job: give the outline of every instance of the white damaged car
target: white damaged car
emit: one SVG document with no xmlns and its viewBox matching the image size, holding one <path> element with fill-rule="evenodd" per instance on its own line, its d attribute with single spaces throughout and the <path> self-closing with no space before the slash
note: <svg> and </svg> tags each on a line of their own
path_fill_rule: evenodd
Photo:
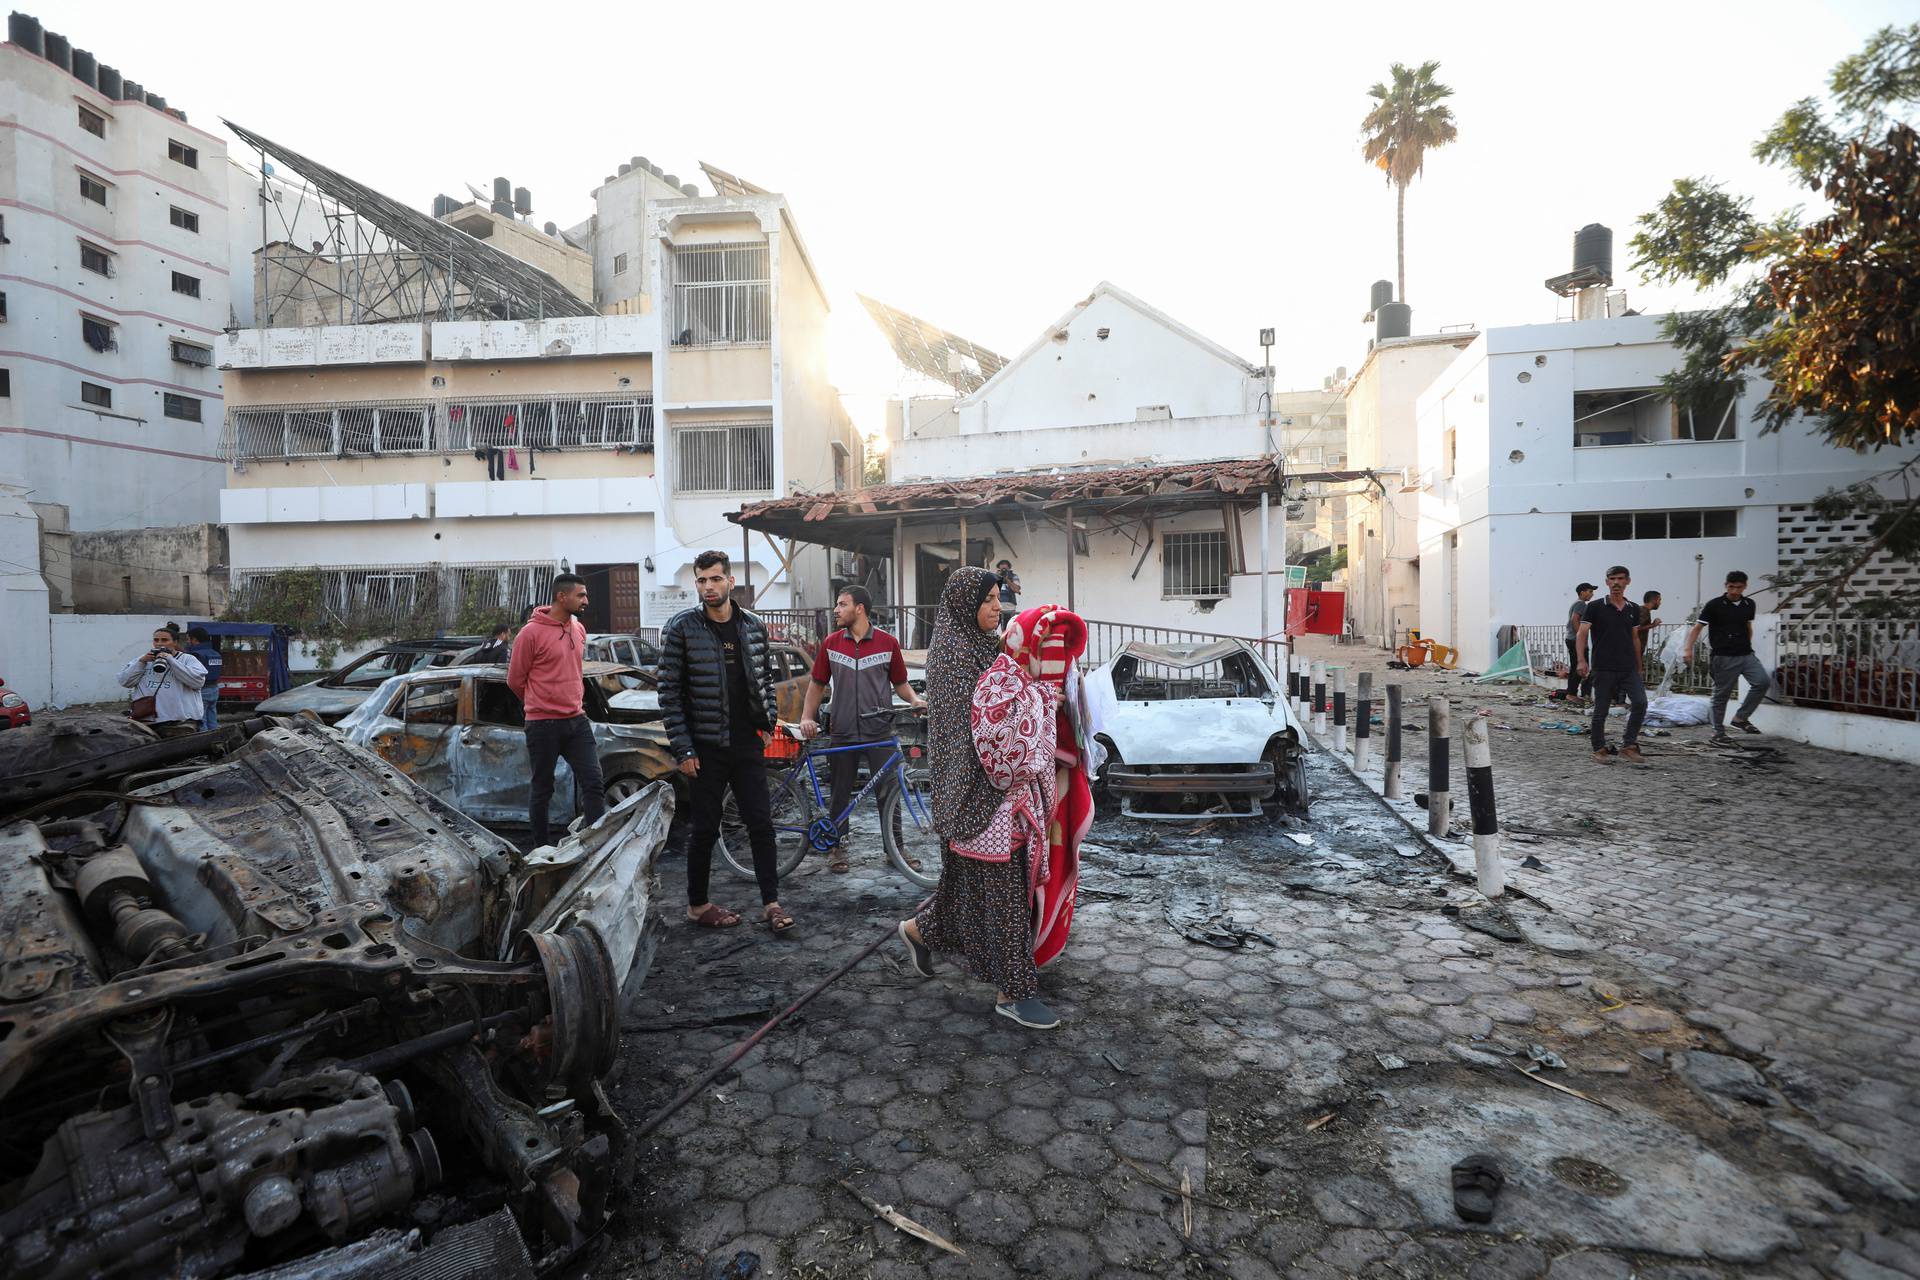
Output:
<svg viewBox="0 0 1920 1280">
<path fill-rule="evenodd" d="M 1275 677 L 1248 643 L 1223 639 L 1203 645 L 1129 643 L 1087 678 L 1087 698 L 1096 741 L 1106 754 L 1096 786 L 1123 802 L 1126 817 L 1189 818 L 1262 815 L 1269 805 L 1301 813 L 1307 809 L 1306 736 L 1292 716 Z"/>
</svg>

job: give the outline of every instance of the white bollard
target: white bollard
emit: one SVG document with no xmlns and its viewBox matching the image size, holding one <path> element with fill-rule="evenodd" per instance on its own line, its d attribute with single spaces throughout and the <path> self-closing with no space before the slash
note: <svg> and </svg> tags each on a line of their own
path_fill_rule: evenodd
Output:
<svg viewBox="0 0 1920 1280">
<path fill-rule="evenodd" d="M 1499 854 L 1500 845 L 1491 772 L 1490 737 L 1489 722 L 1485 716 L 1477 716 L 1469 721 L 1464 742 L 1476 869 L 1479 891 L 1487 898 L 1498 899 L 1504 891 L 1504 873 Z"/>
<path fill-rule="evenodd" d="M 1371 740 L 1372 682 L 1371 672 L 1361 672 L 1358 677 L 1358 691 L 1354 729 L 1354 766 L 1357 772 L 1364 775 L 1370 767 Z"/>
<path fill-rule="evenodd" d="M 1345 752 L 1347 735 L 1346 711 L 1347 672 L 1345 666 L 1335 667 L 1332 673 L 1332 714 L 1334 751 Z"/>
<path fill-rule="evenodd" d="M 1313 732 L 1317 735 L 1324 735 L 1327 731 L 1326 690 L 1326 665 L 1324 661 L 1315 661 L 1312 665 L 1311 690 L 1310 694 L 1313 723 Z"/>
<path fill-rule="evenodd" d="M 1430 701 L 1428 757 L 1429 776 L 1428 799 L 1428 830 L 1430 835 L 1445 836 L 1449 832 L 1451 817 L 1450 774 L 1449 702 L 1444 696 L 1435 696 Z"/>
</svg>

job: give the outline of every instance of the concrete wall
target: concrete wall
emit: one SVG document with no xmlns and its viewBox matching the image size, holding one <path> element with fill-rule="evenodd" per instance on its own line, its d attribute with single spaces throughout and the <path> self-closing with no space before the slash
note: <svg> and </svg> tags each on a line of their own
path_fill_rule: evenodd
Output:
<svg viewBox="0 0 1920 1280">
<path fill-rule="evenodd" d="M 1661 316 L 1643 316 L 1489 330 L 1436 378 L 1418 401 L 1422 629 L 1428 636 L 1460 647 L 1463 666 L 1480 667 L 1492 661 L 1495 634 L 1503 626 L 1561 622 L 1578 581 L 1602 582 L 1608 566 L 1624 563 L 1632 572 L 1631 598 L 1651 588 L 1664 592 L 1663 619 L 1680 622 L 1718 591 L 1729 569 L 1747 571 L 1763 613 L 1771 606 L 1764 579 L 1779 568 L 1779 509 L 1887 469 L 1898 457 L 1857 455 L 1830 447 L 1805 425 L 1762 436 L 1750 415 L 1767 388 L 1752 378 L 1735 411 L 1737 439 L 1576 447 L 1573 402 L 1576 391 L 1651 387 L 1678 364 L 1678 355 L 1660 335 Z M 1570 529 L 1573 513 L 1731 509 L 1737 511 L 1735 536 L 1575 542 Z M 1446 560 L 1446 537 L 1458 532 L 1462 558 L 1457 599 Z"/>
<path fill-rule="evenodd" d="M 176 338 L 209 347 L 230 316 L 225 145 L 220 138 L 143 103 L 112 102 L 47 61 L 8 43 L 0 46 L 0 193 L 4 198 L 7 321 L 0 365 L 10 374 L 11 396 L 0 400 L 0 453 L 31 484 L 36 501 L 66 504 L 76 531 L 213 520 L 221 472 L 216 454 L 221 425 L 221 382 L 215 370 L 174 361 L 170 342 Z M 116 349 L 96 352 L 82 338 L 82 313 L 112 324 Z M 105 276 L 81 267 L 78 237 L 110 252 L 113 273 Z M 168 393 L 198 401 L 199 422 L 165 415 L 162 403 Z M 106 206 L 80 196 L 79 168 L 107 183 Z M 77 105 L 82 103 L 108 120 L 104 139 L 79 127 Z M 82 380 L 109 389 L 112 405 L 98 408 L 82 402 Z M 169 139 L 198 149 L 197 169 L 169 160 Z M 175 271 L 199 280 L 198 298 L 172 291 Z M 197 232 L 171 225 L 174 206 L 199 217 Z M 138 50 L 98 49 L 101 59 L 122 66 Z"/>
<path fill-rule="evenodd" d="M 226 607 L 229 556 L 226 530 L 215 523 L 74 534 L 72 541 L 74 607 L 84 613 L 142 613 L 161 608 L 174 608 L 203 617 L 216 616 Z"/>
<path fill-rule="evenodd" d="M 67 509 L 61 504 L 28 502 L 40 523 L 40 571 L 48 592 L 49 608 L 56 613 L 73 610 L 75 597 L 73 567 L 72 540 Z M 20 563 L 31 564 L 33 560 L 27 559 Z"/>
<path fill-rule="evenodd" d="M 889 462 L 891 479 L 960 478 L 1053 466 L 1072 467 L 1117 466 L 1148 462 L 1168 463 L 1257 456 L 1266 451 L 1266 434 L 1257 415 L 1244 413 L 1212 417 L 1006 430 L 977 433 L 909 437 L 892 448 Z"/>
<path fill-rule="evenodd" d="M 1348 498 L 1346 535 L 1352 587 L 1347 602 L 1354 633 L 1384 646 L 1409 628 L 1422 627 L 1418 505 L 1415 495 L 1403 493 L 1395 476 L 1366 496 Z M 1349 384 L 1346 399 L 1346 468 L 1417 471 L 1416 398 L 1471 340 L 1473 335 L 1428 335 L 1377 343 Z"/>
<path fill-rule="evenodd" d="M 192 620 L 182 611 L 165 614 L 85 615 L 53 615 L 49 621 L 52 655 L 50 705 L 58 707 L 95 703 L 117 703 L 129 701 L 131 691 L 118 685 L 118 675 L 127 662 L 149 650 L 153 631 L 172 622 L 184 627 Z"/>
<path fill-rule="evenodd" d="M 1264 387 L 1243 361 L 1231 358 L 1114 292 L 1097 291 L 1029 350 L 958 407 L 961 434 L 1094 425 L 1135 418 L 1137 411 L 1150 406 L 1168 406 L 1175 418 L 1199 418 L 1247 413 L 1257 408 L 1255 398 Z"/>
</svg>

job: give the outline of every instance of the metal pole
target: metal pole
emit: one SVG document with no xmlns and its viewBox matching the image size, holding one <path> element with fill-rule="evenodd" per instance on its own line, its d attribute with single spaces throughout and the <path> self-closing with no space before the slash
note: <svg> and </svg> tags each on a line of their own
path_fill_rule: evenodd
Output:
<svg viewBox="0 0 1920 1280">
<path fill-rule="evenodd" d="M 1444 696 L 1436 696 L 1430 700 L 1428 753 L 1429 781 L 1427 809 L 1429 834 L 1446 835 L 1450 825 L 1449 754 L 1450 750 L 1449 723 L 1450 705 Z"/>
<path fill-rule="evenodd" d="M 1263 648 L 1271 635 L 1269 591 L 1270 529 L 1270 496 L 1263 491 L 1260 498 L 1261 541 L 1260 546 L 1260 637 Z"/>
<path fill-rule="evenodd" d="M 1401 760 L 1402 686 L 1398 683 L 1389 683 L 1386 687 L 1386 728 L 1387 734 L 1384 796 L 1391 801 L 1402 798 Z"/>
<path fill-rule="evenodd" d="M 1358 677 L 1358 693 L 1354 731 L 1354 765 L 1357 772 L 1365 773 L 1370 765 L 1370 723 L 1372 707 L 1372 676 L 1370 672 L 1361 672 Z"/>
<path fill-rule="evenodd" d="M 744 577 L 744 584 L 751 608 L 753 601 L 750 538 L 750 530 L 743 525 L 742 530 L 742 543 L 743 547 L 742 566 Z"/>
<path fill-rule="evenodd" d="M 1324 661 L 1315 661 L 1312 665 L 1311 702 L 1314 730 L 1315 734 L 1325 734 L 1327 730 L 1326 687 L 1326 665 Z"/>
<path fill-rule="evenodd" d="M 1069 612 L 1075 612 L 1075 534 L 1072 506 L 1065 508 L 1066 523 L 1067 607 Z"/>
<path fill-rule="evenodd" d="M 1469 720 L 1465 740 L 1468 790 L 1478 887 L 1484 897 L 1499 898 L 1504 890 L 1504 876 L 1499 854 L 1500 845 L 1491 768 L 1489 720 L 1483 714 Z"/>
<path fill-rule="evenodd" d="M 965 568 L 969 563 L 967 546 L 969 531 L 969 524 L 965 514 L 961 513 L 959 517 L 959 550 L 958 565 Z"/>
<path fill-rule="evenodd" d="M 1335 751 L 1344 751 L 1346 747 L 1347 728 L 1346 722 L 1347 674 L 1345 666 L 1338 666 L 1332 670 L 1332 683 L 1333 743 Z"/>
<path fill-rule="evenodd" d="M 904 579 L 905 563 L 904 522 L 902 517 L 895 517 L 893 536 L 893 555 L 894 603 L 896 615 L 896 624 L 900 629 L 900 637 L 906 637 L 904 611 L 906 607 Z"/>
</svg>

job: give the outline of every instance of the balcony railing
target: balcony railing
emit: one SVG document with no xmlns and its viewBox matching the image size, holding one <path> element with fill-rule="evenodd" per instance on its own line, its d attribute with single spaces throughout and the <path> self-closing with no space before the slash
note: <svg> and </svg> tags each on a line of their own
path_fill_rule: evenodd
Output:
<svg viewBox="0 0 1920 1280">
<path fill-rule="evenodd" d="M 1910 720 L 1920 719 L 1920 620 L 1783 620 L 1778 624 L 1776 694 L 1799 705 Z"/>
<path fill-rule="evenodd" d="M 286 623 L 310 638 L 331 635 L 417 637 L 452 631 L 483 633 L 499 622 L 517 626 L 529 607 L 549 600 L 557 565 L 550 561 L 449 564 L 330 565 L 237 569 L 232 571 L 228 618 Z"/>
<path fill-rule="evenodd" d="M 654 446 L 651 393 L 601 393 L 581 395 L 455 397 L 233 406 L 228 409 L 220 452 L 226 461 L 448 454 L 490 447 L 565 450 L 623 449 L 650 453 Z"/>
</svg>

